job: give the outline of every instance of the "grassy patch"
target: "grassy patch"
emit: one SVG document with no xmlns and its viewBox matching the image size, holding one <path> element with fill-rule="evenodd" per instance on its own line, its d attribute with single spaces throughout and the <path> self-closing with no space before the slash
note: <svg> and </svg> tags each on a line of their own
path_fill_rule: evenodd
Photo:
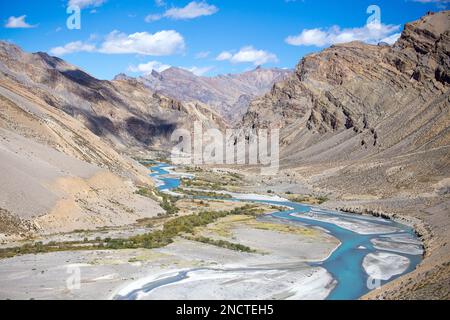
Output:
<svg viewBox="0 0 450 320">
<path fill-rule="evenodd" d="M 174 190 L 174 192 L 181 193 L 190 196 L 197 197 L 201 197 L 219 199 L 231 199 L 232 197 L 231 195 L 218 193 L 214 192 L 205 191 L 189 190 L 178 188 L 179 189 Z"/>
<path fill-rule="evenodd" d="M 319 205 L 324 203 L 328 201 L 329 199 L 325 196 L 296 196 L 294 197 L 290 197 L 290 199 L 289 200 L 293 202 L 309 204 L 315 205 L 319 204 Z"/>
<path fill-rule="evenodd" d="M 263 230 L 296 235 L 304 236 L 313 237 L 319 233 L 316 230 L 302 227 L 285 224 L 281 224 L 268 222 L 257 221 L 254 217 L 246 215 L 237 215 L 233 216 L 228 216 L 220 220 L 213 224 L 208 226 L 206 230 L 199 230 L 199 235 L 204 231 L 226 238 L 231 238 L 233 235 L 232 230 L 237 227 L 246 227 L 254 229 Z"/>
<path fill-rule="evenodd" d="M 254 221 L 250 221 L 246 223 L 246 225 L 253 228 L 261 230 L 272 231 L 283 233 L 298 235 L 305 236 L 313 236 L 317 234 L 317 231 L 313 229 L 303 228 L 297 226 L 293 226 L 285 224 L 280 224 L 265 222 Z"/>
<path fill-rule="evenodd" d="M 205 237 L 186 237 L 188 240 L 200 242 L 202 243 L 211 245 L 236 251 L 250 253 L 256 253 L 257 251 L 250 248 L 250 247 L 243 245 L 230 242 L 223 240 L 217 240 Z"/>
<path fill-rule="evenodd" d="M 192 188 L 206 189 L 219 191 L 225 190 L 229 190 L 230 188 L 237 187 L 242 185 L 243 177 L 237 174 L 231 173 L 223 173 L 225 174 L 210 172 L 200 171 L 189 171 L 197 173 L 195 177 L 191 179 L 189 178 L 185 178 L 181 180 L 181 184 L 183 187 Z"/>
</svg>

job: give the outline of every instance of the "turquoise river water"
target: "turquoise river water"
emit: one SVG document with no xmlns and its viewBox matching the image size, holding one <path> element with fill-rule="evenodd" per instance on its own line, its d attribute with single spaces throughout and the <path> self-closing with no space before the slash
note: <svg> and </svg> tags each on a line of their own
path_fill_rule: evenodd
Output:
<svg viewBox="0 0 450 320">
<path fill-rule="evenodd" d="M 405 250 L 400 252 L 383 248 L 375 248 L 372 240 L 387 241 L 392 236 L 409 239 L 414 242 L 417 238 L 413 229 L 407 226 L 392 221 L 374 217 L 360 216 L 331 211 L 293 202 L 263 201 L 256 199 L 249 201 L 289 207 L 293 210 L 272 213 L 270 217 L 281 222 L 288 220 L 292 223 L 297 223 L 306 226 L 322 228 L 342 243 L 325 261 L 317 263 L 310 263 L 311 266 L 319 266 L 324 268 L 332 275 L 336 282 L 336 286 L 326 299 L 333 300 L 348 300 L 357 299 L 370 291 L 368 284 L 371 280 L 362 265 L 364 259 L 369 253 L 389 252 L 408 258 L 410 262 L 408 267 L 402 274 L 398 274 L 392 277 L 387 281 L 381 281 L 381 284 L 394 280 L 400 276 L 413 271 L 423 258 L 419 252 Z M 158 182 L 160 191 L 168 191 L 180 187 L 180 178 L 169 175 L 167 168 L 172 166 L 164 164 L 154 164 L 151 176 Z M 336 220 L 350 222 L 357 222 L 377 227 L 381 230 L 386 226 L 396 231 L 366 234 L 362 234 L 345 228 L 346 225 L 335 225 Z M 175 276 L 147 284 L 141 291 L 148 292 L 165 285 L 178 282 L 188 277 L 189 270 L 181 272 Z M 136 292 L 132 292 L 125 297 L 120 298 L 131 299 L 136 298 Z M 321 217 L 319 221 L 314 217 Z"/>
</svg>

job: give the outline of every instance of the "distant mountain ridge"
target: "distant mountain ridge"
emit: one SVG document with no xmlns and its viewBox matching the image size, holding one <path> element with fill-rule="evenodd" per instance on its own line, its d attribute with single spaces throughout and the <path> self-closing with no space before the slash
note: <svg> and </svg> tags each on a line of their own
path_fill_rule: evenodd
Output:
<svg viewBox="0 0 450 320">
<path fill-rule="evenodd" d="M 0 242 L 5 237 L 18 237 L 17 233 L 44 233 L 69 232 L 78 229 L 92 229 L 105 226 L 121 226 L 134 223 L 138 220 L 152 217 L 164 212 L 156 201 L 136 194 L 137 187 L 152 188 L 153 182 L 148 176 L 148 170 L 128 156 L 145 155 L 150 149 L 157 148 L 168 149 L 171 133 L 177 128 L 188 128 L 195 121 L 200 121 L 205 127 L 223 128 L 224 123 L 219 115 L 200 103 L 183 103 L 156 93 L 134 80 L 108 81 L 98 80 L 82 70 L 62 60 L 42 52 L 28 53 L 11 43 L 0 41 L 0 180 L 2 184 L 0 195 Z"/>
<path fill-rule="evenodd" d="M 230 122 L 241 120 L 242 115 L 246 112 L 251 100 L 270 91 L 274 84 L 284 80 L 292 74 L 292 70 L 276 69 L 278 68 L 268 69 L 260 67 L 243 73 L 222 75 L 211 77 L 198 76 L 191 72 L 180 68 L 172 67 L 159 73 L 155 71 L 135 79 L 154 91 L 173 98 L 183 102 L 194 102 L 198 101 L 209 106 Z M 132 79 L 122 73 L 115 78 L 117 80 Z"/>
<path fill-rule="evenodd" d="M 20 88 L 27 88 L 29 94 L 44 100 L 47 104 L 63 111 L 84 123 L 92 132 L 106 140 L 120 149 L 133 147 L 142 148 L 157 146 L 166 142 L 174 129 L 189 125 L 194 121 L 200 121 L 207 127 L 223 128 L 224 124 L 220 116 L 205 105 L 200 103 L 183 103 L 150 90 L 141 83 L 133 79 L 128 79 L 112 81 L 98 80 L 82 70 L 60 59 L 41 52 L 32 54 L 24 52 L 18 47 L 6 42 L 0 42 L 0 64 L 1 80 L 10 84 L 9 89 L 13 91 Z"/>
</svg>

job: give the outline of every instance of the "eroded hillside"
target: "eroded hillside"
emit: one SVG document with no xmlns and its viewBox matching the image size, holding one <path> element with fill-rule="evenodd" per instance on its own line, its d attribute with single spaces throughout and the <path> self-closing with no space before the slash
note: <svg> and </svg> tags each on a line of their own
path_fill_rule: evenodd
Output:
<svg viewBox="0 0 450 320">
<path fill-rule="evenodd" d="M 359 42 L 336 45 L 321 52 L 307 56 L 298 65 L 294 75 L 286 81 L 276 84 L 271 93 L 253 101 L 242 125 L 246 135 L 250 136 L 259 128 L 281 128 L 281 164 L 292 179 L 296 178 L 310 185 L 318 192 L 332 195 L 336 201 L 328 202 L 328 206 L 355 212 L 376 212 L 407 221 L 416 228 L 426 241 L 428 258 L 416 275 L 427 272 L 437 275 L 420 294 L 434 295 L 429 290 L 442 290 L 441 283 L 449 280 L 448 263 L 450 257 L 448 248 L 450 221 L 450 97 L 449 93 L 450 37 L 450 11 L 429 14 L 416 22 L 407 24 L 399 40 L 393 46 L 364 44 Z M 398 281 L 380 297 L 421 297 L 411 289 L 421 288 L 415 281 L 409 281 L 410 293 L 400 292 Z"/>
</svg>

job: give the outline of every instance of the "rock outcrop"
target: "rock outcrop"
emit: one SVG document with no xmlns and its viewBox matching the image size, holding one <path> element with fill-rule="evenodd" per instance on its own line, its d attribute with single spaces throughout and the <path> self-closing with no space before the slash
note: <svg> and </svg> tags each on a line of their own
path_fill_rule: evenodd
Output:
<svg viewBox="0 0 450 320">
<path fill-rule="evenodd" d="M 428 230 L 423 236 L 427 251 L 426 259 L 416 272 L 371 295 L 372 298 L 421 298 L 426 293 L 428 298 L 448 298 L 448 294 L 450 274 L 448 270 L 450 232 L 450 200 L 448 191 L 450 184 L 450 85 L 449 81 L 450 51 L 450 11 L 431 13 L 417 21 L 407 24 L 400 38 L 393 46 L 364 44 L 357 42 L 336 45 L 321 52 L 306 56 L 298 65 L 294 73 L 288 80 L 276 84 L 270 93 L 253 101 L 244 117 L 242 128 L 246 136 L 252 135 L 260 128 L 281 128 L 281 168 L 301 177 L 318 192 L 327 194 L 336 200 L 333 208 L 356 207 L 361 212 L 386 212 L 402 221 L 413 221 L 417 230 Z M 409 290 L 401 290 L 407 284 Z"/>
<path fill-rule="evenodd" d="M 147 75 L 137 78 L 136 81 L 140 82 L 149 88 L 154 91 L 184 102 L 200 102 L 209 106 L 212 108 L 230 123 L 241 120 L 242 116 L 247 110 L 250 101 L 256 97 L 269 92 L 273 85 L 278 82 L 286 79 L 293 72 L 289 70 L 277 69 L 266 69 L 259 67 L 251 71 L 238 74 L 221 75 L 214 77 L 208 77 L 198 76 L 186 70 L 174 67 L 159 73 L 155 71 Z M 116 79 L 133 79 L 122 74 L 117 76 Z"/>
<path fill-rule="evenodd" d="M 370 158 L 371 163 L 379 161 L 378 167 L 384 174 L 370 174 L 378 177 L 375 182 L 381 183 L 414 173 L 415 180 L 398 181 L 396 188 L 410 187 L 422 191 L 430 186 L 429 181 L 421 182 L 443 173 L 435 170 L 439 167 L 448 169 L 447 151 L 450 143 L 449 92 L 448 72 L 450 60 L 449 23 L 449 11 L 428 15 L 419 21 L 407 25 L 401 37 L 394 46 L 376 46 L 355 42 L 333 46 L 321 52 L 307 56 L 300 62 L 294 74 L 288 80 L 276 84 L 270 93 L 253 101 L 241 127 L 249 134 L 260 128 L 282 128 L 281 153 L 282 163 L 285 167 L 318 164 L 363 162 Z M 341 169 L 343 177 L 356 179 L 355 171 L 361 176 L 363 172 L 347 169 Z M 398 163 L 404 154 L 403 166 L 399 164 L 385 167 L 383 163 Z M 347 187 L 361 191 L 356 180 Z"/>
</svg>

